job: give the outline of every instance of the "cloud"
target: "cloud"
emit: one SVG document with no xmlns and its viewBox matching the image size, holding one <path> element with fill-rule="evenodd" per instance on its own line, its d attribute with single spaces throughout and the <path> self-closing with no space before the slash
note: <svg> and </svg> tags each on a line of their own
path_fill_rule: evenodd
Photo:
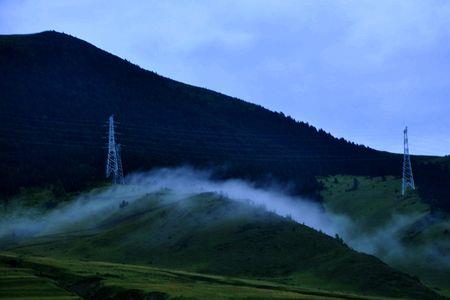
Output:
<svg viewBox="0 0 450 300">
<path fill-rule="evenodd" d="M 450 4 L 438 5 L 434 2 L 412 1 L 361 1 L 345 10 L 350 19 L 350 23 L 347 31 L 335 46 L 350 50 L 349 54 L 358 51 L 370 68 L 374 66 L 370 63 L 377 64 L 383 63 L 387 60 L 397 58 L 412 52 L 429 50 L 438 45 L 449 37 L 446 28 L 450 25 L 450 21 L 447 17 L 450 12 Z"/>
<path fill-rule="evenodd" d="M 9 235 L 13 232 L 17 235 L 29 236 L 53 233 L 66 230 L 75 224 L 87 222 L 89 226 L 94 226 L 110 215 L 116 212 L 121 202 L 125 200 L 130 203 L 144 200 L 147 195 L 167 189 L 171 191 L 169 196 L 163 195 L 162 201 L 182 201 L 193 195 L 208 192 L 216 193 L 232 200 L 265 208 L 281 216 L 289 217 L 299 222 L 332 235 L 339 232 L 334 221 L 324 211 L 318 204 L 299 197 L 293 197 L 288 195 L 283 188 L 276 186 L 264 188 L 257 188 L 253 184 L 239 179 L 219 180 L 212 180 L 213 171 L 197 170 L 188 167 L 171 168 L 157 169 L 147 173 L 141 173 L 130 175 L 127 179 L 127 185 L 121 185 L 111 186 L 102 190 L 81 195 L 69 203 L 64 203 L 57 208 L 43 213 L 35 209 L 19 208 L 9 213 L 0 220 L 0 237 Z"/>
<path fill-rule="evenodd" d="M 402 240 L 406 231 L 423 216 L 418 214 L 413 214 L 394 215 L 386 225 L 371 232 L 362 230 L 360 225 L 343 215 L 339 215 L 327 212 L 318 204 L 301 197 L 294 197 L 289 195 L 286 189 L 279 185 L 273 185 L 262 188 L 245 181 L 236 179 L 222 180 L 212 180 L 212 171 L 201 171 L 185 167 L 172 169 L 168 168 L 155 170 L 146 174 L 138 174 L 130 178 L 132 184 L 145 186 L 153 191 L 168 188 L 177 193 L 186 195 L 207 192 L 217 193 L 235 201 L 253 204 L 259 207 L 263 207 L 283 217 L 287 217 L 332 236 L 339 234 L 349 246 L 358 251 L 374 255 L 390 263 L 409 266 L 422 258 L 426 258 L 431 268 L 450 268 L 450 257 L 442 254 L 442 249 L 449 249 L 450 245 L 446 240 L 436 245 L 433 240 L 408 246 Z"/>
<path fill-rule="evenodd" d="M 18 208 L 0 218 L 0 248 L 10 245 L 11 236 L 25 241 L 30 237 L 38 236 L 45 237 L 51 234 L 93 229 L 113 215 L 118 213 L 120 204 L 124 201 L 136 205 L 136 209 L 145 209 L 149 199 L 154 203 L 155 199 L 147 196 L 157 193 L 161 204 L 176 203 L 183 204 L 189 197 L 202 193 L 210 192 L 247 205 L 264 208 L 281 216 L 289 218 L 332 236 L 339 234 L 349 246 L 356 250 L 374 255 L 397 266 L 418 266 L 417 261 L 426 262 L 420 267 L 443 269 L 450 269 L 450 258 L 447 254 L 450 244 L 445 240 L 438 241 L 432 240 L 407 245 L 402 241 L 406 231 L 416 222 L 421 219 L 420 215 L 411 214 L 393 216 L 391 221 L 384 226 L 369 232 L 345 216 L 327 212 L 317 203 L 304 198 L 291 196 L 284 187 L 277 184 L 264 187 L 256 187 L 252 183 L 238 179 L 214 180 L 213 170 L 198 170 L 188 167 L 158 169 L 145 173 L 132 174 L 127 179 L 127 185 L 112 186 L 93 192 L 80 195 L 68 203 L 64 203 L 54 209 L 44 212 L 26 208 Z M 231 214 L 216 216 L 231 218 L 237 215 L 235 211 Z M 189 208 L 180 206 L 183 210 Z M 7 244 L 1 245 L 6 240 Z"/>
</svg>

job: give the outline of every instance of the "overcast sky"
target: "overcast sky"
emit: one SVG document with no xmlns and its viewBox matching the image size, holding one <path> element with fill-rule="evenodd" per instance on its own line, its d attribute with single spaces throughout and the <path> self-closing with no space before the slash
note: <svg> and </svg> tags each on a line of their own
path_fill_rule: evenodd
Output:
<svg viewBox="0 0 450 300">
<path fill-rule="evenodd" d="M 380 149 L 398 152 L 402 151 L 402 129 L 407 124 L 410 130 L 410 151 L 415 154 L 450 154 L 450 0 L 356 1 L 291 1 L 287 0 L 193 1 L 36 0 L 0 0 L 0 33 L 4 34 L 37 32 L 51 29 L 71 34 L 152 71 L 183 82 L 208 88 L 280 111 L 330 132 L 337 137 L 342 137 Z"/>
</svg>

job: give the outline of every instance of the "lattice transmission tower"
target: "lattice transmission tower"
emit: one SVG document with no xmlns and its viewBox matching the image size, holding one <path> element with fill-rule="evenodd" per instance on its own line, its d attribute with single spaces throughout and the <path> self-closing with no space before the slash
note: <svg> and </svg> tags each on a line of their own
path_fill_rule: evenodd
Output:
<svg viewBox="0 0 450 300">
<path fill-rule="evenodd" d="M 108 144 L 107 150 L 108 149 L 106 165 L 106 176 L 107 178 L 111 177 L 113 184 L 125 184 L 124 180 L 122 164 L 121 156 L 120 151 L 120 145 L 116 143 L 115 130 L 115 126 L 114 117 L 112 114 L 109 118 Z"/>
<path fill-rule="evenodd" d="M 403 168 L 402 189 L 402 195 L 405 195 L 407 189 L 410 188 L 414 191 L 415 187 L 412 170 L 409 152 L 408 137 L 408 129 L 409 128 L 405 127 L 404 132 L 404 149 L 403 164 Z"/>
</svg>

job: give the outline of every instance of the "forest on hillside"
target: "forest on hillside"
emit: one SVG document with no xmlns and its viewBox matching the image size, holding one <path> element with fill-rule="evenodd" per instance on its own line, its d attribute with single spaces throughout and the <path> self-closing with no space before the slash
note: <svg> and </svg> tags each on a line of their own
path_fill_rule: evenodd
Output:
<svg viewBox="0 0 450 300">
<path fill-rule="evenodd" d="M 17 193 L 23 188 L 46 185 L 52 186 L 56 193 L 74 192 L 105 181 L 106 135 L 106 121 L 113 113 L 117 121 L 118 141 L 122 146 L 124 170 L 128 173 L 164 166 L 190 165 L 200 168 L 211 168 L 220 178 L 243 178 L 262 185 L 273 181 L 292 185 L 292 193 L 307 195 L 319 200 L 320 186 L 316 176 L 339 174 L 350 174 L 368 176 L 401 175 L 402 155 L 377 151 L 333 136 L 306 123 L 299 122 L 282 113 L 270 111 L 260 106 L 208 90 L 180 83 L 145 70 L 71 36 L 54 32 L 45 32 L 31 35 L 0 35 L 0 87 L 2 94 L 0 105 L 0 118 L 2 125 L 0 132 L 0 189 L 3 194 Z M 420 192 L 436 207 L 449 209 L 449 195 L 445 184 L 450 178 L 448 164 L 422 157 L 413 158 L 413 167 Z"/>
</svg>

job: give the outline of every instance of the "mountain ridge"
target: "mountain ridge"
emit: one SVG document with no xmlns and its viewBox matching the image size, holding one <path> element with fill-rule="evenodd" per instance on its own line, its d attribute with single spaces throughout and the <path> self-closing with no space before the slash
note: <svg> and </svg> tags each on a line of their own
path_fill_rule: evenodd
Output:
<svg viewBox="0 0 450 300">
<path fill-rule="evenodd" d="M 0 89 L 2 93 L 0 104 L 0 154 L 3 158 L 0 162 L 0 191 L 5 195 L 17 193 L 24 188 L 47 185 L 59 192 L 79 191 L 106 181 L 104 176 L 106 122 L 111 113 L 116 115 L 125 173 L 144 171 L 158 167 L 185 165 L 215 169 L 218 176 L 226 178 L 241 178 L 261 184 L 273 180 L 291 185 L 293 192 L 319 199 L 321 186 L 315 177 L 324 175 L 345 174 L 368 176 L 400 175 L 402 155 L 379 151 L 336 138 L 322 130 L 279 113 L 268 110 L 261 106 L 203 88 L 196 87 L 169 79 L 130 63 L 87 42 L 69 35 L 50 31 L 28 35 L 0 35 Z M 437 207 L 448 207 L 445 201 L 448 193 L 443 185 L 444 180 L 430 182 L 429 174 L 439 174 L 440 178 L 450 178 L 450 172 L 438 162 L 421 167 L 417 164 L 427 158 L 412 157 L 417 186 L 422 186 Z"/>
<path fill-rule="evenodd" d="M 123 137 L 118 138 L 124 145 L 124 162 L 126 171 L 146 169 L 156 166 L 184 163 L 207 166 L 227 165 L 227 176 L 247 177 L 252 179 L 270 174 L 282 180 L 290 178 L 296 173 L 303 175 L 323 169 L 344 170 L 353 168 L 349 164 L 336 162 L 336 158 L 346 160 L 348 151 L 364 160 L 370 154 L 372 159 L 393 159 L 398 162 L 397 156 L 377 151 L 334 138 L 329 134 L 279 113 L 269 111 L 261 106 L 205 89 L 186 85 L 145 70 L 79 39 L 63 34 L 48 31 L 31 35 L 0 36 L 0 88 L 5 92 L 0 103 L 2 121 L 5 125 L 2 137 L 7 154 L 17 153 L 16 157 L 25 156 L 20 138 L 30 144 L 39 138 L 39 142 L 49 141 L 54 144 L 79 143 L 98 145 L 102 142 L 99 132 L 110 114 L 115 114 L 121 122 Z M 104 154 L 97 150 L 89 154 L 90 159 L 73 158 L 79 165 L 90 164 L 93 168 L 85 171 L 93 179 L 100 180 Z M 19 168 L 27 169 L 50 152 L 58 152 L 56 145 L 51 149 L 33 144 L 28 146 L 36 157 L 23 164 Z M 299 176 L 294 176 L 302 191 L 315 191 L 317 184 L 314 179 L 301 180 Z M 70 160 L 59 158 L 63 156 L 81 156 L 80 151 L 68 151 L 51 155 L 61 163 L 71 165 Z M 55 183 L 52 174 L 40 175 L 36 173 L 35 184 Z M 311 158 L 324 161 L 326 156 L 336 163 L 333 167 L 308 162 Z M 25 178 L 16 179 L 20 185 L 9 182 L 13 189 L 34 184 Z M 137 150 L 143 151 L 158 158 L 143 158 Z M 14 128 L 16 141 L 11 140 L 12 132 L 4 132 L 9 128 Z M 64 189 L 74 189 L 70 183 L 63 182 Z M 287 164 L 294 168 L 289 172 L 281 168 Z M 50 167 L 40 166 L 41 174 Z M 7 164 L 5 168 L 14 172 L 14 168 Z"/>
</svg>

